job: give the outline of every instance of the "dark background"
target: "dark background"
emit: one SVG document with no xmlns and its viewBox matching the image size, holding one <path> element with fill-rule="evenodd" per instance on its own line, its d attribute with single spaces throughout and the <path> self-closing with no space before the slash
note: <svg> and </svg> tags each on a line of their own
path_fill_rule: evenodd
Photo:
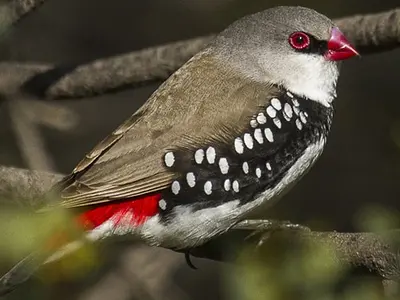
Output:
<svg viewBox="0 0 400 300">
<path fill-rule="evenodd" d="M 334 125 L 326 151 L 313 169 L 270 213 L 271 217 L 311 224 L 313 229 L 340 230 L 355 230 L 359 213 L 369 206 L 381 206 L 396 213 L 399 206 L 400 183 L 400 111 L 399 84 L 400 51 L 396 50 L 384 54 L 364 56 L 344 63 L 340 80 Z M 276 5 L 297 4 L 311 7 L 333 18 L 352 14 L 374 12 L 395 7 L 398 2 L 394 0 L 376 1 L 353 0 L 319 1 L 201 0 L 149 0 L 145 1 L 123 0 L 50 0 L 30 15 L 4 36 L 0 49 L 0 59 L 5 60 L 51 63 L 55 64 L 83 62 L 103 57 L 219 31 L 240 16 Z M 195 272 L 184 265 L 183 256 L 166 250 L 142 248 L 136 249 L 123 244 L 108 251 L 91 275 L 85 277 L 44 286 L 39 279 L 32 281 L 11 295 L 8 299 L 19 299 L 31 295 L 39 298 L 78 299 L 130 299 L 148 297 L 152 299 L 216 299 L 225 296 L 226 279 L 217 263 L 193 259 L 201 269 Z M 62 131 L 42 126 L 41 131 L 49 157 L 54 162 L 56 171 L 67 173 L 87 151 L 137 109 L 158 86 L 153 85 L 88 99 L 66 100 L 58 103 L 72 110 L 80 122 L 72 130 Z M 0 110 L 0 164 L 13 166 L 26 167 L 7 110 L 4 105 Z"/>
</svg>

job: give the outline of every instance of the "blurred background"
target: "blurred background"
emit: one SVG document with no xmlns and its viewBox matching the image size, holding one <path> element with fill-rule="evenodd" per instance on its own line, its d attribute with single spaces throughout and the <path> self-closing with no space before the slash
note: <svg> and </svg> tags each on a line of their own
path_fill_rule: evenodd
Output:
<svg viewBox="0 0 400 300">
<path fill-rule="evenodd" d="M 334 230 L 343 231 L 362 230 L 366 213 L 378 210 L 396 212 L 399 208 L 400 184 L 400 114 L 399 83 L 400 49 L 383 54 L 366 56 L 346 62 L 343 67 L 339 87 L 336 115 L 327 150 L 312 170 L 270 213 L 270 217 L 309 225 L 316 230 Z M 241 16 L 277 5 L 301 5 L 311 7 L 333 18 L 354 14 L 374 12 L 394 8 L 399 2 L 395 0 L 276 1 L 256 0 L 112 0 L 48 0 L 45 4 L 3 35 L 0 47 L 1 61 L 40 62 L 55 64 L 77 63 L 219 31 Z M 121 244 L 108 247 L 97 259 L 96 267 L 85 274 L 43 284 L 43 279 L 33 279 L 6 298 L 11 299 L 104 299 L 124 300 L 129 299 L 244 299 L 232 292 L 229 266 L 206 260 L 192 259 L 199 270 L 192 270 L 185 263 L 184 256 L 167 250 Z M 64 173 L 68 173 L 86 152 L 136 110 L 156 88 L 155 84 L 150 86 L 87 99 L 64 100 L 56 102 L 59 114 L 32 133 L 40 143 L 28 151 L 34 154 L 36 167 Z M 0 165 L 28 167 L 24 145 L 12 110 L 3 105 L 0 109 Z M 46 111 L 40 102 L 33 102 L 29 114 L 40 114 Z"/>
</svg>

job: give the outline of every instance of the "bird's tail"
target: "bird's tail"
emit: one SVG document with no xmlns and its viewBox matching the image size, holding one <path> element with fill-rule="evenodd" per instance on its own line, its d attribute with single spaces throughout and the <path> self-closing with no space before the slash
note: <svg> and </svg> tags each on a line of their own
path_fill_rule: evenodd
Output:
<svg viewBox="0 0 400 300">
<path fill-rule="evenodd" d="M 59 248 L 58 250 L 50 252 L 50 249 L 45 251 L 43 250 L 31 253 L 16 264 L 16 265 L 0 278 L 0 296 L 7 294 L 12 291 L 18 286 L 28 280 L 33 274 L 37 272 L 40 267 L 46 264 L 51 263 L 57 261 L 63 257 L 77 250 L 83 246 L 84 242 L 83 240 L 76 240 L 65 245 Z"/>
<path fill-rule="evenodd" d="M 28 255 L 20 261 L 5 274 L 0 277 L 0 296 L 7 294 L 26 281 L 36 273 L 42 266 L 55 262 L 68 255 L 78 250 L 83 246 L 100 238 L 93 230 L 85 230 L 79 220 L 73 218 L 77 221 L 75 226 L 70 225 L 74 222 L 69 222 L 70 220 L 56 224 L 49 222 L 47 227 L 52 227 L 45 237 L 38 239 L 43 242 L 38 241 L 35 246 L 31 247 L 31 254 Z M 65 224 L 69 224 L 70 226 L 66 226 Z"/>
</svg>

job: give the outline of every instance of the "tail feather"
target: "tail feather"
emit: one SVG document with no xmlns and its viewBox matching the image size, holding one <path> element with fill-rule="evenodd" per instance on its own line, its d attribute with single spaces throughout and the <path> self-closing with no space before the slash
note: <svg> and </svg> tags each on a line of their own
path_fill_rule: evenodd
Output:
<svg viewBox="0 0 400 300">
<path fill-rule="evenodd" d="M 16 264 L 13 268 L 0 278 L 0 296 L 4 296 L 12 291 L 18 286 L 26 281 L 38 270 L 41 265 L 45 262 L 46 258 L 38 253 L 32 253 Z"/>
<path fill-rule="evenodd" d="M 80 233 L 79 237 L 69 238 L 68 233 L 53 235 L 44 248 L 27 256 L 15 265 L 13 268 L 0 278 L 0 296 L 3 296 L 13 291 L 17 287 L 25 282 L 36 273 L 41 266 L 47 264 L 55 262 L 68 255 L 76 251 L 87 243 L 92 243 L 109 236 L 115 223 L 111 220 L 110 220 L 95 228 L 86 231 L 83 236 Z"/>
<path fill-rule="evenodd" d="M 44 265 L 55 262 L 68 255 L 76 251 L 84 245 L 87 239 L 83 239 L 79 240 L 76 240 L 62 246 L 55 251 L 38 251 L 30 254 L 20 261 L 16 265 L 0 278 L 0 297 L 5 295 L 11 292 L 20 285 L 28 280 Z"/>
</svg>

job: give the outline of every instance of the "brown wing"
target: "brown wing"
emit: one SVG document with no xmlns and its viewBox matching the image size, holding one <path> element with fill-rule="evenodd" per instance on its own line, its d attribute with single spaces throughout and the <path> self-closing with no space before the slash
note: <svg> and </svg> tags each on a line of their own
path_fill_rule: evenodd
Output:
<svg viewBox="0 0 400 300">
<path fill-rule="evenodd" d="M 85 206 L 120 199 L 130 198 L 165 189 L 177 175 L 165 168 L 163 157 L 167 151 L 179 148 L 195 149 L 213 142 L 229 142 L 247 126 L 250 119 L 260 106 L 265 106 L 274 91 L 271 87 L 245 79 L 205 53 L 199 53 L 166 81 L 150 98 L 141 109 L 92 150 L 77 166 L 65 182 L 61 192 L 62 200 L 61 205 L 65 207 Z"/>
</svg>

